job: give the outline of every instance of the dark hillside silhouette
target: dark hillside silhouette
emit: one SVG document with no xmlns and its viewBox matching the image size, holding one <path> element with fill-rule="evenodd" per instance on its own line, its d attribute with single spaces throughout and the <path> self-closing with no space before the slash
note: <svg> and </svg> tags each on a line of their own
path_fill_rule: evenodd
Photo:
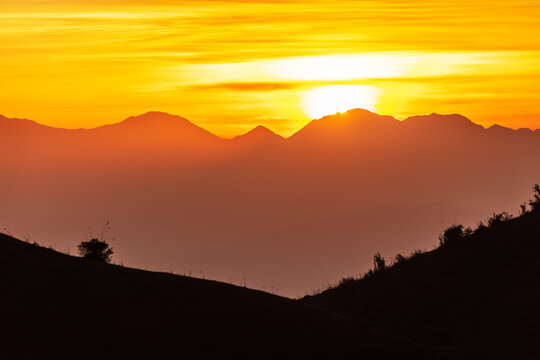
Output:
<svg viewBox="0 0 540 360">
<path fill-rule="evenodd" d="M 540 248 L 540 188 L 535 185 L 533 198 L 520 217 L 512 218 L 506 213 L 496 213 L 474 230 L 458 225 L 449 226 L 441 235 L 441 247 L 426 253 L 416 251 L 409 257 L 397 254 L 390 266 L 378 252 L 374 257 L 373 268 L 360 279 L 345 278 L 336 286 L 316 295 L 293 300 L 233 285 L 164 273 L 150 272 L 73 257 L 0 234 L 0 277 L 3 293 L 0 303 L 2 326 L 0 333 L 0 356 L 8 358 L 145 358 L 305 359 L 486 359 L 533 358 L 540 329 L 540 268 L 537 259 Z"/>
<path fill-rule="evenodd" d="M 355 357 L 365 359 L 399 359 L 410 356 L 416 358 L 422 353 L 402 341 L 395 341 L 378 332 L 371 331 L 344 318 L 296 301 L 257 291 L 218 282 L 126 268 L 69 256 L 0 234 L 0 280 L 2 287 L 0 314 L 2 321 L 0 332 L 0 357 L 7 359 L 64 358 L 93 359 L 181 359 L 244 359 L 290 359 L 306 358 L 329 359 Z"/>
<path fill-rule="evenodd" d="M 408 259 L 400 255 L 396 257 L 396 264 L 382 272 L 373 273 L 360 280 L 349 280 L 317 295 L 304 297 L 301 301 L 331 310 L 367 325 L 395 335 L 405 336 L 430 348 L 433 354 L 452 359 L 507 359 L 512 358 L 531 359 L 535 357 L 540 327 L 540 267 L 537 260 L 540 249 L 540 212 L 536 210 L 525 214 L 518 218 L 492 222 L 490 227 L 483 226 L 481 231 L 465 231 L 459 226 L 450 227 L 443 235 L 442 247 L 426 253 L 418 253 Z"/>
</svg>

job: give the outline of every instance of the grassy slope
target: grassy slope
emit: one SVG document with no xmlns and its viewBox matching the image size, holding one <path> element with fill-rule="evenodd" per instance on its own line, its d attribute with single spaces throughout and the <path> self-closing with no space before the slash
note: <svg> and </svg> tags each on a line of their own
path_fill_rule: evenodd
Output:
<svg viewBox="0 0 540 360">
<path fill-rule="evenodd" d="M 540 267 L 537 260 L 540 248 L 540 214 L 527 214 L 455 244 L 416 256 L 382 273 L 337 287 L 321 294 L 296 301 L 223 283 L 94 263 L 22 242 L 0 234 L 0 274 L 1 298 L 0 357 L 5 358 L 91 357 L 106 358 L 332 358 L 420 358 L 419 354 L 432 358 L 530 358 L 536 354 L 535 343 L 540 334 Z"/>
<path fill-rule="evenodd" d="M 540 337 L 540 265 L 538 261 L 540 253 L 540 213 L 534 213 L 497 225 L 483 233 L 475 235 L 458 243 L 416 256 L 385 271 L 363 279 L 350 282 L 317 295 L 306 297 L 301 301 L 334 311 L 364 324 L 396 335 L 405 336 L 428 347 L 434 356 L 452 358 L 534 358 L 537 353 L 536 345 Z"/>
<path fill-rule="evenodd" d="M 5 235 L 0 235 L 0 282 L 2 290 L 0 317 L 0 358 L 48 358 L 52 357 L 89 358 L 191 358 L 340 358 L 356 354 L 363 358 L 402 358 L 404 353 L 393 349 L 403 347 L 388 341 L 385 336 L 367 330 L 342 317 L 303 303 L 261 292 L 216 282 L 95 263 L 22 242 Z"/>
</svg>

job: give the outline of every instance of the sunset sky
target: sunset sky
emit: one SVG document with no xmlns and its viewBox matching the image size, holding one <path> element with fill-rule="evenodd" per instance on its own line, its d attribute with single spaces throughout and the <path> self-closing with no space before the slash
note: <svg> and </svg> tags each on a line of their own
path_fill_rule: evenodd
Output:
<svg viewBox="0 0 540 360">
<path fill-rule="evenodd" d="M 357 107 L 365 108 L 402 119 L 410 115 L 432 113 L 460 113 L 485 126 L 497 123 L 514 128 L 525 127 L 540 129 L 540 1 L 505 1 L 270 1 L 30 0 L 0 0 L 0 115 L 29 118 L 48 125 L 73 128 L 99 126 L 152 110 L 165 111 L 182 116 L 219 135 L 229 137 L 261 124 L 283 135 L 290 135 L 313 118 Z"/>
</svg>

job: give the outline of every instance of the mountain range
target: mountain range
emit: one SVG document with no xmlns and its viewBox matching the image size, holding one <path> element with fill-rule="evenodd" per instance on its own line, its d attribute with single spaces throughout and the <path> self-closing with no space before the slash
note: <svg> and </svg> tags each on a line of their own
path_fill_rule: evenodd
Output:
<svg viewBox="0 0 540 360">
<path fill-rule="evenodd" d="M 540 130 L 509 129 L 494 125 L 486 129 L 457 114 L 414 116 L 402 121 L 357 109 L 312 121 L 289 138 L 284 138 L 261 126 L 233 139 L 222 139 L 180 117 L 159 112 L 151 112 L 114 124 L 91 129 L 60 129 L 43 126 L 29 120 L 0 118 L 0 150 L 4 175 L 0 179 L 0 226 L 21 237 L 28 237 L 42 244 L 73 252 L 89 227 L 98 234 L 104 222 L 111 220 L 115 261 L 136 267 L 184 272 L 239 284 L 245 277 L 250 286 L 261 289 L 273 288 L 286 295 L 295 296 L 338 278 L 364 271 L 377 251 L 385 254 L 430 248 L 435 244 L 438 233 L 446 226 L 456 222 L 471 224 L 495 211 L 516 209 L 530 188 L 540 177 Z"/>
</svg>

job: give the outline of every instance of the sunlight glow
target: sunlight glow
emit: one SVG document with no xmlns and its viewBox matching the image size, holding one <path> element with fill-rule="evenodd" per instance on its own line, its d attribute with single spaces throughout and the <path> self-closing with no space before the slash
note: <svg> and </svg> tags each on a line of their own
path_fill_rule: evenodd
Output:
<svg viewBox="0 0 540 360">
<path fill-rule="evenodd" d="M 375 54 L 364 54 L 360 55 L 343 55 L 329 56 L 301 57 L 274 61 L 270 68 L 270 72 L 277 77 L 296 80 L 343 80 L 377 78 L 385 78 L 397 76 L 404 74 L 407 70 L 415 64 L 416 58 L 409 56 L 398 56 Z"/>
<path fill-rule="evenodd" d="M 313 88 L 305 92 L 302 105 L 307 115 L 314 119 L 317 119 L 324 116 L 346 111 L 355 108 L 362 108 L 372 111 L 376 111 L 376 104 L 380 92 L 376 87 L 363 85 L 331 85 Z"/>
</svg>

